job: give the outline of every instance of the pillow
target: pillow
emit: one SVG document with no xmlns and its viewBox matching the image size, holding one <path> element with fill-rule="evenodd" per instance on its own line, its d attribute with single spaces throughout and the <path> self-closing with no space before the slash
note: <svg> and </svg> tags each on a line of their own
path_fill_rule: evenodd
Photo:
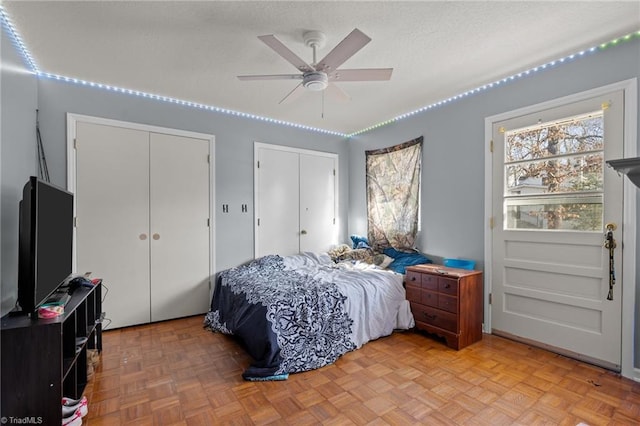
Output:
<svg viewBox="0 0 640 426">
<path fill-rule="evenodd" d="M 356 249 L 361 248 L 370 248 L 367 237 L 360 236 L 356 235 L 351 235 L 350 237 L 352 241 L 352 248 Z"/>
</svg>

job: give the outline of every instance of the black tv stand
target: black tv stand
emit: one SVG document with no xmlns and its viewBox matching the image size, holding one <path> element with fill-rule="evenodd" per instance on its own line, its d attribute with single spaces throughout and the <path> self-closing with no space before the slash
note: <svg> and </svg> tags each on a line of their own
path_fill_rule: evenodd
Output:
<svg viewBox="0 0 640 426">
<path fill-rule="evenodd" d="M 56 318 L 48 319 L 39 319 L 36 313 L 30 318 L 25 311 L 18 311 L 21 315 L 11 312 L 1 318 L 0 338 L 2 343 L 1 350 L 0 368 L 2 372 L 0 395 L 0 418 L 29 418 L 40 419 L 40 425 L 60 425 L 62 420 L 61 400 L 63 396 L 76 399 L 81 397 L 87 383 L 87 353 L 89 349 L 102 350 L 102 287 L 100 283 L 91 288 L 85 287 L 77 288 L 66 305 L 64 314 Z"/>
</svg>

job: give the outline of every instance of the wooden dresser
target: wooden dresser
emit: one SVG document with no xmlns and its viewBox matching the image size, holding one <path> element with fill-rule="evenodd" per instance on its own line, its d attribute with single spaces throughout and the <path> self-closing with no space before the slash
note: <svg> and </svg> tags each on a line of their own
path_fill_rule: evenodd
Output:
<svg viewBox="0 0 640 426">
<path fill-rule="evenodd" d="M 450 268 L 439 265 L 419 265 L 407 267 L 406 272 L 406 296 L 410 303 L 416 324 L 416 328 L 445 338 L 448 346 L 458 350 L 482 339 L 483 307 L 483 278 L 482 271 L 476 271 Z"/>
</svg>

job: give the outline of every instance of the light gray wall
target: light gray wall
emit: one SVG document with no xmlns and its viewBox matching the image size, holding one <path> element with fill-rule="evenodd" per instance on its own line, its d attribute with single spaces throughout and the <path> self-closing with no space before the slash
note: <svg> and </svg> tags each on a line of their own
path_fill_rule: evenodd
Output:
<svg viewBox="0 0 640 426">
<path fill-rule="evenodd" d="M 215 195 L 216 199 L 214 224 L 216 251 L 215 265 L 218 271 L 243 263 L 253 258 L 253 146 L 255 141 L 336 153 L 339 157 L 340 197 L 339 204 L 342 227 L 340 234 L 343 240 L 346 233 L 348 195 L 347 146 L 342 138 L 235 116 L 211 112 L 114 92 L 47 79 L 40 79 L 38 86 L 38 101 L 40 112 L 40 128 L 49 159 L 49 168 L 53 183 L 66 186 L 66 116 L 68 112 L 138 123 L 192 131 L 215 135 Z M 241 203 L 250 206 L 248 213 L 241 213 Z M 229 213 L 222 213 L 222 204 L 229 204 Z"/>
<path fill-rule="evenodd" d="M 1 72 L 0 77 L 0 174 L 1 197 L 0 201 L 1 271 L 1 297 L 0 314 L 3 315 L 14 307 L 17 296 L 18 246 L 18 204 L 22 197 L 22 189 L 29 177 L 37 174 L 37 157 L 35 128 L 37 103 L 37 81 L 35 75 L 28 73 L 21 56 L 14 49 L 11 39 L 0 29 Z"/>
<path fill-rule="evenodd" d="M 424 135 L 423 151 L 421 232 L 417 244 L 419 249 L 437 259 L 441 257 L 462 257 L 477 260 L 479 268 L 483 268 L 484 246 L 484 121 L 486 117 L 632 78 L 640 78 L 640 40 L 636 39 L 564 64 L 459 100 L 355 137 L 349 143 L 350 202 L 349 207 L 349 233 L 366 234 L 365 151 L 394 145 Z M 640 272 L 636 280 L 636 325 L 640 325 Z M 640 327 L 636 327 L 635 350 L 636 367 L 640 367 Z M 636 242 L 640 246 L 640 226 Z M 637 260 L 638 247 L 630 247 L 635 251 Z"/>
<path fill-rule="evenodd" d="M 20 59 L 10 45 L 2 51 L 3 72 L 2 77 L 3 89 L 11 88 L 2 92 L 2 274 L 3 314 L 12 308 L 17 296 L 17 209 L 22 187 L 30 175 L 37 174 L 37 161 L 35 140 L 35 109 L 40 111 L 40 126 L 51 182 L 62 187 L 66 187 L 66 116 L 67 112 L 204 133 L 215 135 L 215 193 L 216 199 L 214 223 L 216 252 L 215 264 L 218 271 L 243 263 L 253 258 L 253 149 L 254 141 L 335 153 L 339 156 L 339 206 L 340 240 L 346 240 L 348 195 L 347 148 L 344 138 L 225 114 L 215 113 L 129 95 L 47 79 L 35 79 L 33 75 L 17 73 L 8 65 Z M 240 212 L 242 203 L 250 206 L 247 213 Z M 222 213 L 222 204 L 229 204 L 229 213 Z"/>
</svg>

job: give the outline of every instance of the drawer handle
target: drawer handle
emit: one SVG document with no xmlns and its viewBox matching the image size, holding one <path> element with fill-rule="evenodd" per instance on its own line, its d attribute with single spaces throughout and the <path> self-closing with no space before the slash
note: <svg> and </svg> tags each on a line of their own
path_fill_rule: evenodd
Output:
<svg viewBox="0 0 640 426">
<path fill-rule="evenodd" d="M 446 283 L 445 286 L 445 288 L 449 289 L 450 287 L 451 289 L 451 285 L 448 283 Z"/>
<path fill-rule="evenodd" d="M 416 281 L 416 277 L 414 276 L 412 276 L 411 279 L 411 281 Z"/>
<path fill-rule="evenodd" d="M 424 311 L 424 316 L 429 319 L 433 320 L 436 319 L 437 315 L 433 314 L 429 314 L 425 312 Z"/>
</svg>

